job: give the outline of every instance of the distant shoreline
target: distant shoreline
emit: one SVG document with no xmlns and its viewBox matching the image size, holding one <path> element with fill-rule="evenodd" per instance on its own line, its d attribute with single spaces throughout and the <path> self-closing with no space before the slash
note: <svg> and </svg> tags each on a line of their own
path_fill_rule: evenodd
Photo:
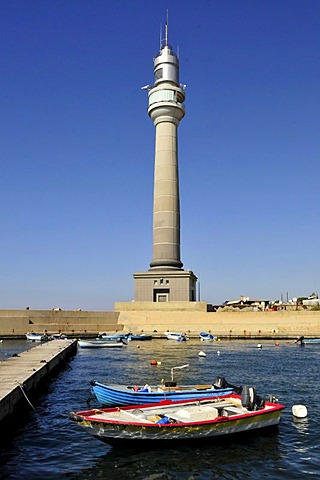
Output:
<svg viewBox="0 0 320 480">
<path fill-rule="evenodd" d="M 260 341 L 266 340 L 279 341 L 297 341 L 297 335 L 273 334 L 271 335 L 218 335 L 218 341 L 210 342 L 211 344 L 216 345 L 221 341 L 229 341 L 242 340 L 247 341 L 251 340 Z M 88 334 L 80 333 L 78 334 L 74 333 L 66 336 L 71 339 L 79 339 L 77 338 L 86 339 L 95 339 L 99 335 L 99 331 L 95 334 Z M 5 334 L 0 334 L 0 340 L 27 340 L 25 335 Z M 153 334 L 151 339 L 158 340 L 167 340 L 167 337 L 163 334 Z M 198 339 L 200 340 L 199 335 L 195 334 L 187 334 L 190 340 Z M 318 336 L 312 335 L 304 335 L 304 339 L 313 338 L 320 338 L 320 333 Z M 38 345 L 41 343 L 39 342 L 29 340 L 30 345 L 33 344 Z M 48 332 L 48 335 L 54 334 L 56 332 Z M 137 341 L 135 344 L 139 345 L 142 343 Z M 209 342 L 201 342 L 201 344 L 208 344 Z"/>
<path fill-rule="evenodd" d="M 223 340 L 246 339 L 260 340 L 264 339 L 273 340 L 291 340 L 303 335 L 307 338 L 320 337 L 320 311 L 265 311 L 261 312 L 247 311 L 208 312 L 206 302 L 178 302 L 161 305 L 150 302 L 144 303 L 130 302 L 117 304 L 115 311 L 45 310 L 0 310 L 0 338 L 23 338 L 27 332 L 32 330 L 37 333 L 57 334 L 61 332 L 71 338 L 92 338 L 100 334 L 120 331 L 127 332 L 151 334 L 156 338 L 165 338 L 164 331 L 186 332 L 192 338 L 197 338 L 201 331 L 210 332 Z"/>
</svg>

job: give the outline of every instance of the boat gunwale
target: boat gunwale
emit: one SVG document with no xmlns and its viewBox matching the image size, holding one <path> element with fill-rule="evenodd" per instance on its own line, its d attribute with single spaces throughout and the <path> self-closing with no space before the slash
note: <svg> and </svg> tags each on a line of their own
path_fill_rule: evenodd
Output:
<svg viewBox="0 0 320 480">
<path fill-rule="evenodd" d="M 76 423 L 86 423 L 88 422 L 95 426 L 99 425 L 115 425 L 128 427 L 129 426 L 141 428 L 163 428 L 167 429 L 174 428 L 196 427 L 200 426 L 232 423 L 236 421 L 249 419 L 250 418 L 256 418 L 259 416 L 273 414 L 278 412 L 280 417 L 280 412 L 285 407 L 281 407 L 258 411 L 251 412 L 247 412 L 237 415 L 236 414 L 228 417 L 220 416 L 214 419 L 205 420 L 185 421 L 174 422 L 166 424 L 162 424 L 142 421 L 141 422 L 124 420 L 110 419 L 105 420 L 103 419 L 94 419 L 89 416 L 82 418 L 82 421 Z"/>
<path fill-rule="evenodd" d="M 174 401 L 166 400 L 157 404 L 148 404 L 120 407 L 111 407 L 99 409 L 94 409 L 87 411 L 71 412 L 82 421 L 76 423 L 90 423 L 95 426 L 99 424 L 106 425 L 132 426 L 142 428 L 178 428 L 202 426 L 213 424 L 224 424 L 228 422 L 233 422 L 237 420 L 243 420 L 264 415 L 273 414 L 278 412 L 280 418 L 280 412 L 285 408 L 284 405 L 278 403 L 266 402 L 265 407 L 259 410 L 248 411 L 230 416 L 219 416 L 213 419 L 175 422 L 164 424 L 154 423 L 149 421 L 145 422 L 143 418 L 139 421 L 135 421 L 115 419 L 92 418 L 99 413 L 111 413 L 119 411 L 136 410 L 140 410 L 150 408 L 154 409 L 158 407 L 168 407 L 173 406 L 199 404 L 199 401 L 192 400 L 186 400 Z M 213 406 L 219 402 L 209 397 L 201 400 L 202 403 L 207 402 Z M 236 395 L 228 395 L 223 397 L 219 397 L 220 400 L 227 400 L 230 398 L 237 399 L 242 398 Z M 218 406 L 227 407 L 231 405 L 226 404 Z"/>
<path fill-rule="evenodd" d="M 134 386 L 130 385 L 126 386 L 122 384 L 111 384 L 106 385 L 98 381 L 93 380 L 92 386 L 95 387 L 96 386 L 107 391 L 109 390 L 113 392 L 118 393 L 120 389 L 123 392 L 138 395 L 144 394 L 148 393 L 148 395 L 153 394 L 174 393 L 179 392 L 184 393 L 185 390 L 188 393 L 192 393 L 221 392 L 220 397 L 231 394 L 232 388 L 227 387 L 220 389 L 208 384 L 204 385 L 199 384 L 190 386 L 186 385 L 166 387 L 161 385 L 150 385 L 150 388 L 161 388 L 161 391 L 154 391 L 148 392 L 140 390 L 134 390 Z M 229 389 L 230 393 L 224 391 Z M 139 388 L 143 388 L 141 385 Z"/>
</svg>

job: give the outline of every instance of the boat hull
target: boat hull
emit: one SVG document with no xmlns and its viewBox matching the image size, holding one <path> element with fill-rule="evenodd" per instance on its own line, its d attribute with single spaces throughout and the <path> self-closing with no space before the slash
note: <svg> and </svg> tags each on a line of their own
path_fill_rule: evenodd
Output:
<svg viewBox="0 0 320 480">
<path fill-rule="evenodd" d="M 141 440 L 146 441 L 150 440 L 163 441 L 175 441 L 207 439 L 224 435 L 233 435 L 241 433 L 274 427 L 279 425 L 281 414 L 276 412 L 267 414 L 264 419 L 258 421 L 254 418 L 241 420 L 236 421 L 232 420 L 217 424 L 184 426 L 176 426 L 169 428 L 168 426 L 158 427 L 149 426 L 145 427 L 109 424 L 102 427 L 98 425 L 85 425 L 86 431 L 103 442 Z"/>
<path fill-rule="evenodd" d="M 152 340 L 152 335 L 144 335 L 146 334 L 136 335 L 132 334 L 132 335 L 129 334 L 128 336 L 128 340 L 139 341 L 147 341 Z"/>
<path fill-rule="evenodd" d="M 27 332 L 26 337 L 28 340 L 37 341 L 46 341 L 50 340 L 50 337 L 48 335 L 42 334 L 28 333 Z"/>
<path fill-rule="evenodd" d="M 167 399 L 174 400 L 203 399 L 209 397 L 215 397 L 227 394 L 232 394 L 233 388 L 215 389 L 212 387 L 207 388 L 192 386 L 185 386 L 168 388 L 158 392 L 158 387 L 150 387 L 152 391 L 151 392 L 141 391 L 134 391 L 134 387 L 120 386 L 105 385 L 99 382 L 92 381 L 92 390 L 98 401 L 101 405 L 110 406 L 138 405 L 146 403 L 157 403 Z"/>
<path fill-rule="evenodd" d="M 216 437 L 250 432 L 278 426 L 281 416 L 281 411 L 284 407 L 279 404 L 267 404 L 260 410 L 251 412 L 244 409 L 237 409 L 238 413 L 225 416 L 220 412 L 217 417 L 204 420 L 200 418 L 202 414 L 198 413 L 200 419 L 181 421 L 176 419 L 171 423 L 162 424 L 152 422 L 148 416 L 148 420 L 137 420 L 141 414 L 147 415 L 148 411 L 153 414 L 161 412 L 161 403 L 150 409 L 150 405 L 141 405 L 136 409 L 128 411 L 117 408 L 74 413 L 69 414 L 69 418 L 85 428 L 87 432 L 102 441 L 112 443 L 116 441 L 176 441 L 208 439 Z M 180 405 L 184 402 L 172 402 L 172 406 Z M 179 410 L 170 414 L 174 417 L 178 416 Z M 219 405 L 212 398 L 213 405 Z M 198 408 L 201 413 L 201 409 L 198 405 L 193 408 Z M 169 412 L 169 407 L 162 412 Z M 208 410 L 208 401 L 205 408 Z M 116 420 L 118 415 L 121 420 Z M 127 415 L 130 420 L 125 420 Z M 130 418 L 130 415 L 137 418 Z"/>
<path fill-rule="evenodd" d="M 217 340 L 217 337 L 209 333 L 205 332 L 201 332 L 199 335 L 200 339 L 203 341 L 213 341 Z"/>
<path fill-rule="evenodd" d="M 169 332 L 165 332 L 165 335 L 168 340 L 174 340 L 179 342 L 184 341 L 190 340 L 186 334 L 181 333 Z"/>
<path fill-rule="evenodd" d="M 105 340 L 120 340 L 126 338 L 126 334 L 122 333 L 118 333 L 114 334 L 104 334 L 100 335 L 100 339 L 101 338 Z"/>
<path fill-rule="evenodd" d="M 78 345 L 82 348 L 122 348 L 124 345 L 124 343 L 115 341 L 114 342 L 110 341 L 99 341 L 101 340 L 93 341 L 86 341 L 78 340 Z"/>
</svg>

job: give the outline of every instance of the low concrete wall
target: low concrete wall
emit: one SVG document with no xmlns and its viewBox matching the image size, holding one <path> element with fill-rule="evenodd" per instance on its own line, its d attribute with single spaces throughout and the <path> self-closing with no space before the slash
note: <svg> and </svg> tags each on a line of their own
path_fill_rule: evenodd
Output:
<svg viewBox="0 0 320 480">
<path fill-rule="evenodd" d="M 31 330 L 41 333 L 46 330 L 50 333 L 55 333 L 60 330 L 67 334 L 75 333 L 73 334 L 94 333 L 107 331 L 123 330 L 123 325 L 119 324 L 119 312 L 84 311 L 50 310 L 0 310 L 0 335 L 23 335 Z"/>
<path fill-rule="evenodd" d="M 220 336 L 287 336 L 307 335 L 320 337 L 320 311 L 287 311 L 245 312 L 207 312 L 205 302 L 178 302 L 164 304 L 149 302 L 124 302 L 115 304 L 115 312 L 23 310 L 0 310 L 0 335 L 23 335 L 28 331 L 42 332 L 46 330 L 50 333 L 62 332 L 77 335 L 92 334 L 125 330 L 138 333 L 142 330 L 146 333 L 154 333 L 163 334 L 166 330 L 187 332 L 197 335 L 201 331 L 209 331 Z"/>
<path fill-rule="evenodd" d="M 217 336 L 272 336 L 276 335 L 281 336 L 295 336 L 299 335 L 320 336 L 320 312 L 303 311 L 299 312 L 289 311 L 265 312 L 204 312 L 188 311 L 190 312 L 177 311 L 173 312 L 169 311 L 162 312 L 149 310 L 145 311 L 131 311 L 125 310 L 120 312 L 119 322 L 124 325 L 124 329 L 138 332 L 142 330 L 147 333 L 162 333 L 168 330 L 173 331 L 182 331 L 197 335 L 201 331 L 210 331 Z"/>
<path fill-rule="evenodd" d="M 115 311 L 120 312 L 144 312 L 149 311 L 165 313 L 170 312 L 198 312 L 207 313 L 207 302 L 184 302 L 179 302 L 119 302 L 115 303 Z"/>
</svg>

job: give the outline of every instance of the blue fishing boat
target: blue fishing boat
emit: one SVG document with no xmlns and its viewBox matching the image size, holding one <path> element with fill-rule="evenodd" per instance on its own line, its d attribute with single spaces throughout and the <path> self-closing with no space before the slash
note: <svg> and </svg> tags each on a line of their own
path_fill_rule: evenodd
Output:
<svg viewBox="0 0 320 480">
<path fill-rule="evenodd" d="M 143 341 L 152 340 L 152 335 L 148 335 L 143 333 L 141 334 L 137 334 L 129 333 L 126 337 L 130 342 L 130 340 L 134 340 Z"/>
<path fill-rule="evenodd" d="M 93 393 L 101 405 L 110 406 L 136 405 L 141 402 L 154 403 L 169 399 L 173 400 L 200 399 L 207 397 L 212 397 L 234 393 L 240 393 L 243 388 L 228 383 L 225 377 L 217 376 L 211 384 L 201 385 L 186 385 L 178 386 L 174 380 L 174 370 L 180 370 L 189 366 L 188 364 L 171 368 L 171 380 L 167 382 L 162 381 L 160 385 L 152 386 L 147 385 L 142 386 L 132 385 L 108 385 L 92 380 L 91 383 Z"/>
<path fill-rule="evenodd" d="M 208 332 L 200 332 L 199 336 L 202 342 L 203 341 L 216 341 L 217 339 L 217 337 L 212 334 Z"/>
<path fill-rule="evenodd" d="M 142 403 L 156 403 L 167 399 L 176 400 L 199 399 L 218 396 L 232 393 L 234 388 L 217 388 L 213 385 L 204 385 L 182 386 L 170 385 L 176 382 L 167 382 L 162 385 L 152 386 L 146 385 L 142 386 L 126 385 L 106 385 L 100 382 L 92 380 L 91 382 L 92 390 L 99 403 L 106 406 L 138 405 Z"/>
</svg>

